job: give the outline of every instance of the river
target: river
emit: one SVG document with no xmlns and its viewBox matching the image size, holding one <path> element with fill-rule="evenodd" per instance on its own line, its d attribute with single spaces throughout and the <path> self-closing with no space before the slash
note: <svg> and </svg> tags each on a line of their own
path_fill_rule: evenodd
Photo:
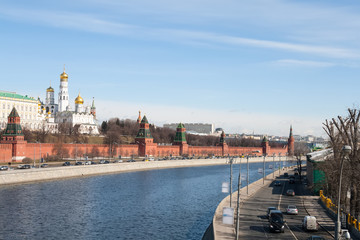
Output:
<svg viewBox="0 0 360 240">
<path fill-rule="evenodd" d="M 229 180 L 229 165 L 219 165 L 202 167 L 165 169 L 134 172 L 53 181 L 0 187 L 0 239 L 157 239 L 200 239 L 211 221 L 215 210 L 220 201 L 227 195 L 221 192 L 221 183 Z M 262 173 L 257 170 L 263 167 L 263 163 L 251 163 L 249 172 L 250 183 L 262 177 Z M 233 190 L 237 189 L 237 179 L 239 172 L 239 164 L 235 164 L 233 168 Z M 273 163 L 266 163 L 266 175 L 273 171 L 268 167 Z M 242 175 L 246 175 L 246 164 L 242 164 Z M 242 181 L 244 187 L 247 181 Z"/>
</svg>

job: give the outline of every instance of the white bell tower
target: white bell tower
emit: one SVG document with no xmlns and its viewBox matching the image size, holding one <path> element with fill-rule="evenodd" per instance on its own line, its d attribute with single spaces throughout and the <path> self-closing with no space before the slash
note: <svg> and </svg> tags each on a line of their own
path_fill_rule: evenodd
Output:
<svg viewBox="0 0 360 240">
<path fill-rule="evenodd" d="M 64 66 L 64 70 L 62 74 L 60 74 L 60 81 L 59 100 L 59 112 L 62 112 L 67 110 L 65 109 L 69 106 L 69 102 L 68 85 L 68 76 L 65 72 L 65 64 Z"/>
</svg>

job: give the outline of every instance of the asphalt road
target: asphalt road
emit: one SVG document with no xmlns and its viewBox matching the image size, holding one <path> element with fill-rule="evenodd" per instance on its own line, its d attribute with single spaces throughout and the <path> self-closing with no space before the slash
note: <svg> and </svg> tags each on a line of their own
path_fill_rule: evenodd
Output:
<svg viewBox="0 0 360 240">
<path fill-rule="evenodd" d="M 282 183 L 281 186 L 274 186 L 274 181 L 270 186 L 259 191 L 253 196 L 245 202 L 243 204 L 240 211 L 240 239 L 295 239 L 302 240 L 314 235 L 322 236 L 326 239 L 334 239 L 326 231 L 321 228 L 316 232 L 305 232 L 302 228 L 302 221 L 304 217 L 308 215 L 305 209 L 301 195 L 306 195 L 305 185 L 303 185 L 297 177 L 295 184 L 290 184 L 288 178 L 284 178 L 284 176 L 281 176 L 276 179 Z M 286 223 L 285 232 L 283 233 L 270 233 L 268 220 L 266 217 L 267 208 L 272 206 L 276 207 L 283 212 Z M 299 213 L 298 215 L 286 215 L 286 209 L 289 204 L 297 206 Z M 295 189 L 295 196 L 286 196 L 287 189 Z M 294 171 L 290 171 L 288 175 L 293 175 Z"/>
</svg>

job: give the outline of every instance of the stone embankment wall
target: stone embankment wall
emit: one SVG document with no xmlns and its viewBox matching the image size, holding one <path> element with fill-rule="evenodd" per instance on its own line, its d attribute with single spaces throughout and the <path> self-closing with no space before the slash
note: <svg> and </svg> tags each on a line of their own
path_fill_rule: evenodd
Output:
<svg viewBox="0 0 360 240">
<path fill-rule="evenodd" d="M 207 159 L 185 160 L 152 161 L 146 162 L 132 162 L 90 165 L 68 166 L 41 168 L 17 170 L 0 171 L 0 185 L 13 184 L 26 183 L 31 182 L 53 180 L 58 179 L 88 176 L 106 174 L 112 174 L 130 171 L 137 171 L 157 169 L 183 167 L 193 167 L 211 165 L 223 165 L 228 163 L 228 158 L 223 158 L 221 159 Z M 249 163 L 258 162 L 262 162 L 264 158 L 249 158 Z M 239 163 L 239 158 L 235 159 L 235 163 Z M 272 161 L 272 158 L 267 158 L 266 161 Z M 242 161 L 244 164 L 244 159 Z"/>
</svg>

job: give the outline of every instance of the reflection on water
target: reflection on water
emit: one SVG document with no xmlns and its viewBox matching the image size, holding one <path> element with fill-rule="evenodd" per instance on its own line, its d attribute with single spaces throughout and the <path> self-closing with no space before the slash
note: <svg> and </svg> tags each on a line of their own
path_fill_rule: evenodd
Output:
<svg viewBox="0 0 360 240">
<path fill-rule="evenodd" d="M 0 239 L 200 239 L 211 221 L 217 205 L 225 196 L 221 191 L 221 183 L 229 180 L 229 165 L 167 169 L 126 173 L 40 183 L 0 187 Z M 257 180 L 263 176 L 257 172 L 262 163 L 250 164 L 250 182 Z M 239 165 L 234 165 L 234 190 L 236 188 Z M 242 174 L 246 175 L 246 167 L 243 163 Z M 266 174 L 272 172 L 267 163 Z"/>
</svg>

